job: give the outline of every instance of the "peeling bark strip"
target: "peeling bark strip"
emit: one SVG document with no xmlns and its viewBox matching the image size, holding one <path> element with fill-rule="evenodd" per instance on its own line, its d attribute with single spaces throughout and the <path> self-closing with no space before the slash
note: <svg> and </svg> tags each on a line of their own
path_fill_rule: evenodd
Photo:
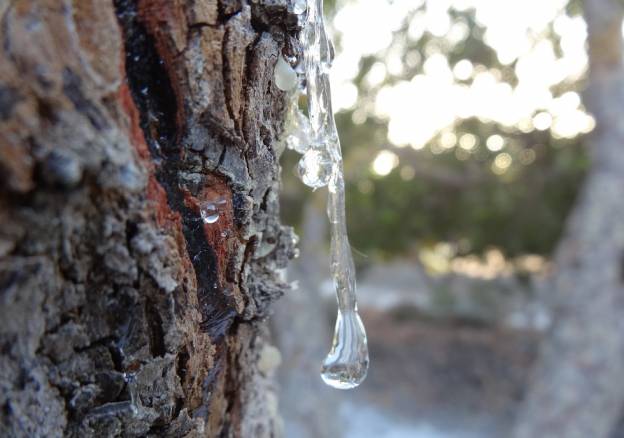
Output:
<svg viewBox="0 0 624 438">
<path fill-rule="evenodd" d="M 274 436 L 277 426 L 270 370 L 258 370 L 257 362 L 268 338 L 263 321 L 272 302 L 286 289 L 276 274 L 293 254 L 292 231 L 279 225 L 277 196 L 279 172 L 276 144 L 286 104 L 285 96 L 272 83 L 273 65 L 284 44 L 291 50 L 298 28 L 285 0 L 253 3 L 233 0 L 18 0 L 0 3 L 0 309 L 0 436 Z M 201 209 L 217 200 L 218 220 L 205 224 Z"/>
</svg>

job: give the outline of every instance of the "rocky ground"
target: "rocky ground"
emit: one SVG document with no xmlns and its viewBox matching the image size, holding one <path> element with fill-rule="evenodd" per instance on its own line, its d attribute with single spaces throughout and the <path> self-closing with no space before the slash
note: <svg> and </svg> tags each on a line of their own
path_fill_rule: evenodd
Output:
<svg viewBox="0 0 624 438">
<path fill-rule="evenodd" d="M 445 436 L 502 436 L 513 418 L 514 409 L 522 397 L 529 369 L 536 352 L 538 334 L 470 324 L 465 321 L 444 321 L 428 318 L 409 310 L 377 311 L 368 309 L 362 312 L 368 328 L 372 364 L 367 381 L 359 390 L 354 401 L 348 404 L 355 409 L 358 402 L 379 412 L 392 414 L 395 423 L 399 428 L 409 426 L 420 428 L 425 435 L 437 431 Z"/>
<path fill-rule="evenodd" d="M 318 282 L 306 280 L 279 304 L 274 322 L 281 334 L 276 340 L 283 354 L 283 363 L 278 377 L 282 386 L 280 405 L 284 416 L 286 437 L 401 437 L 442 438 L 493 437 L 504 436 L 512 421 L 515 409 L 522 398 L 531 365 L 536 355 L 539 332 L 531 327 L 519 328 L 499 318 L 472 318 L 464 312 L 447 311 L 441 316 L 428 312 L 429 307 L 418 307 L 419 300 L 404 299 L 406 289 L 412 288 L 415 294 L 426 295 L 424 282 L 409 282 L 409 275 L 403 276 L 404 289 L 399 298 L 388 296 L 398 293 L 388 288 L 381 289 L 364 275 L 359 288 L 367 291 L 361 298 L 361 312 L 368 332 L 371 366 L 367 380 L 360 388 L 344 392 L 325 387 L 318 376 L 319 363 L 329 347 L 335 309 L 331 299 L 324 298 Z M 374 299 L 374 289 L 387 296 L 387 300 Z M 453 294 L 462 294 L 462 288 L 455 287 Z M 391 275 L 396 279 L 398 275 L 395 269 Z"/>
</svg>

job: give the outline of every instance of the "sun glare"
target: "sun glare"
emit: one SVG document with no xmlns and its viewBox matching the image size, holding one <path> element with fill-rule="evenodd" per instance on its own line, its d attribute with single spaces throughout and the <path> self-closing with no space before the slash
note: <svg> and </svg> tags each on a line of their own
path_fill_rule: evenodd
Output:
<svg viewBox="0 0 624 438">
<path fill-rule="evenodd" d="M 377 155 L 373 162 L 372 167 L 373 172 L 380 176 L 384 176 L 388 175 L 391 171 L 399 165 L 399 160 L 398 156 L 394 153 L 388 150 L 381 150 Z"/>
<path fill-rule="evenodd" d="M 525 132 L 550 129 L 555 137 L 572 138 L 593 128 L 593 119 L 585 112 L 577 92 L 568 92 L 554 97 L 552 90 L 559 84 L 578 80 L 587 69 L 587 57 L 585 49 L 586 27 L 582 18 L 565 15 L 565 0 L 511 0 L 503 2 L 499 0 L 405 0 L 385 1 L 353 0 L 346 3 L 338 12 L 333 23 L 334 30 L 340 34 L 340 49 L 332 70 L 336 110 L 354 108 L 359 94 L 352 81 L 358 73 L 361 59 L 365 56 L 386 53 L 385 62 L 376 62 L 364 79 L 364 84 L 372 92 L 366 97 L 375 99 L 365 112 L 388 121 L 388 140 L 393 146 L 421 149 L 435 137 L 453 128 L 458 120 L 475 117 L 484 122 L 493 122 Z M 421 7 L 424 2 L 427 7 L 413 14 L 408 26 L 407 37 L 417 41 L 426 31 L 455 45 L 466 38 L 469 30 L 465 23 L 453 21 L 448 11 L 474 9 L 477 22 L 486 29 L 484 40 L 496 53 L 500 63 L 513 66 L 518 82 L 513 86 L 502 79 L 499 71 L 474 64 L 469 59 L 462 59 L 450 66 L 447 57 L 432 46 L 422 53 L 402 54 L 402 48 L 393 43 L 393 33 L 401 27 L 406 16 Z M 410 78 L 383 85 L 388 75 L 400 75 L 405 67 L 422 63 L 422 72 Z M 477 143 L 459 135 L 453 141 L 447 134 L 437 147 L 452 148 L 458 141 L 460 148 L 468 151 Z M 384 151 L 374 160 L 373 169 L 381 176 L 392 170 L 389 151 Z M 504 148 L 500 136 L 489 137 L 486 146 L 494 153 Z M 557 53 L 550 39 L 545 36 L 552 28 L 561 41 L 561 53 Z"/>
</svg>

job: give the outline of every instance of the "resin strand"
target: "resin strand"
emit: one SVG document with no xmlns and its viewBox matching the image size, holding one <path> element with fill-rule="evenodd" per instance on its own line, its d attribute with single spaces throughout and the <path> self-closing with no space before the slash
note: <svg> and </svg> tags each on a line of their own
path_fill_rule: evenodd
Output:
<svg viewBox="0 0 624 438">
<path fill-rule="evenodd" d="M 333 57 L 333 48 L 326 32 L 323 17 L 323 0 L 308 0 L 307 17 L 303 35 L 308 103 L 308 114 L 310 122 L 312 145 L 311 151 L 319 151 L 329 156 L 329 164 L 321 163 L 316 165 L 329 166 L 330 177 L 328 183 L 328 201 L 327 205 L 331 236 L 330 259 L 330 270 L 337 296 L 338 310 L 332 348 L 323 362 L 321 376 L 325 383 L 335 388 L 346 389 L 358 386 L 366 377 L 369 361 L 366 335 L 363 324 L 357 311 L 355 269 L 347 234 L 345 204 L 345 191 L 341 147 L 332 111 L 330 82 L 328 75 Z"/>
</svg>

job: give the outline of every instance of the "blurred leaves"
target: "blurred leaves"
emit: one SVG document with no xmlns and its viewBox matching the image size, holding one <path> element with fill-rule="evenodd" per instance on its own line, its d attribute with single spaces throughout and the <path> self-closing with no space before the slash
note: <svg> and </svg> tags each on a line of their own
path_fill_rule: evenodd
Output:
<svg viewBox="0 0 624 438">
<path fill-rule="evenodd" d="M 489 247 L 498 247 L 507 257 L 531 253 L 549 255 L 554 249 L 588 166 L 588 158 L 583 135 L 564 140 L 547 129 L 520 129 L 473 118 L 459 120 L 445 132 L 453 134 L 454 144 L 442 141 L 442 132 L 422 149 L 393 147 L 387 140 L 388 121 L 377 118 L 371 110 L 377 90 L 394 83 L 410 79 L 423 71 L 423 61 L 433 53 L 443 53 L 452 68 L 460 60 L 469 59 L 476 69 L 491 71 L 501 80 L 513 87 L 517 84 L 514 62 L 507 65 L 500 64 L 496 52 L 482 40 L 485 30 L 475 19 L 474 9 L 449 12 L 453 23 L 464 23 L 468 29 L 466 37 L 455 43 L 426 31 L 415 42 L 406 36 L 411 16 L 405 17 L 405 25 L 395 32 L 393 40 L 387 50 L 361 59 L 358 73 L 353 80 L 359 91 L 358 102 L 353 109 L 339 112 L 336 117 L 342 143 L 347 184 L 347 210 L 350 239 L 358 250 L 385 258 L 414 252 L 419 245 L 446 242 L 455 243 L 459 254 L 482 253 Z M 282 159 L 284 170 L 283 211 L 285 222 L 299 224 L 304 203 L 310 198 L 310 192 L 295 178 L 292 170 L 298 158 L 297 154 L 287 150 Z M 402 70 L 387 73 L 382 83 L 372 85 L 365 79 L 376 63 L 386 63 L 389 55 L 401 51 Z M 371 169 L 372 160 L 383 149 L 389 149 L 399 156 L 400 165 L 385 176 L 376 175 Z M 580 88 L 580 83 L 564 83 L 553 87 L 554 96 Z M 465 133 L 476 137 L 476 146 L 464 150 L 458 141 Z M 496 134 L 504 139 L 503 148 L 486 147 L 487 139 Z M 555 51 L 559 50 L 559 37 L 551 31 L 542 37 L 552 40 Z M 571 1 L 567 13 L 574 14 L 578 1 Z M 327 10 L 331 10 L 335 2 L 326 2 Z"/>
</svg>

